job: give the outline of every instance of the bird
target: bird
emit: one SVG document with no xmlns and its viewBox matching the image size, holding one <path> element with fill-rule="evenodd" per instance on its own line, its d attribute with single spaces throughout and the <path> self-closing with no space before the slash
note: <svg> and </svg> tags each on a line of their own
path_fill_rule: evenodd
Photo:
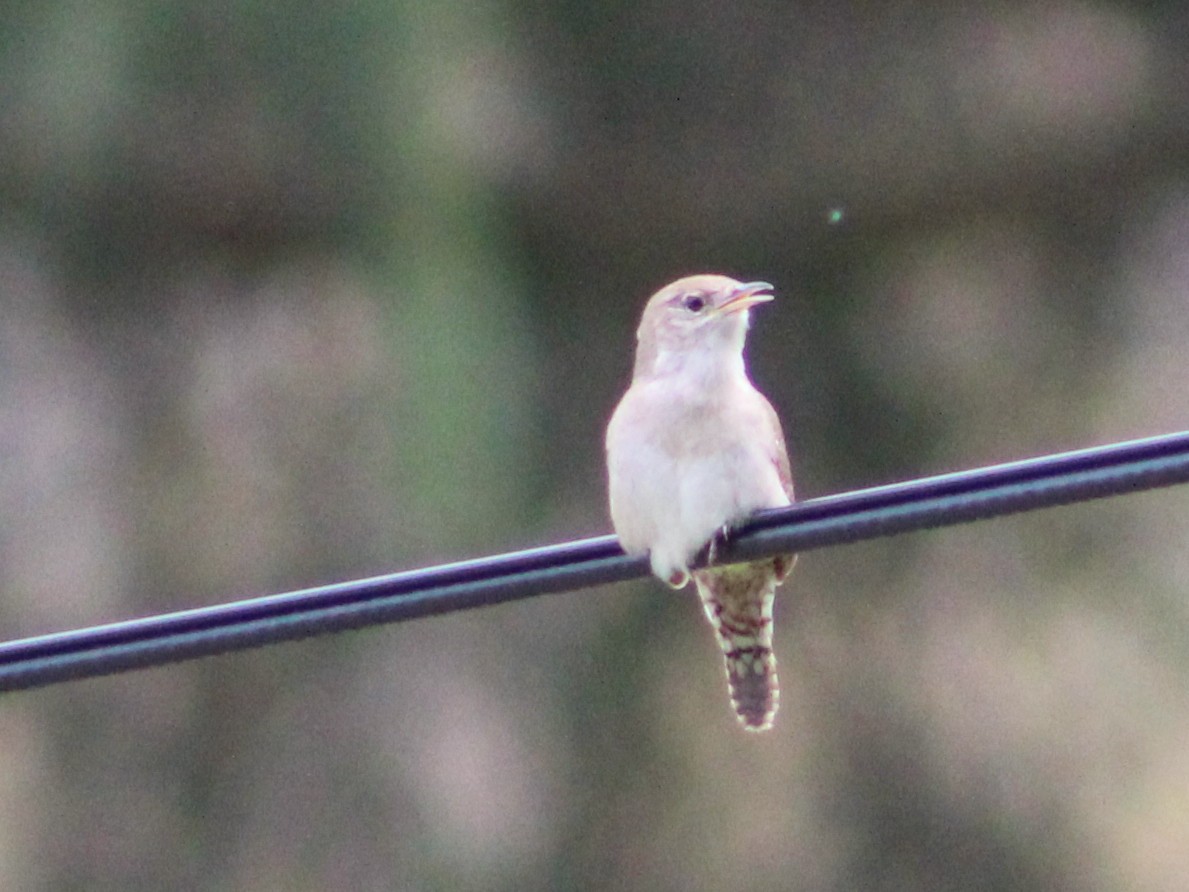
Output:
<svg viewBox="0 0 1189 892">
<path fill-rule="evenodd" d="M 774 591 L 793 569 L 795 554 L 725 565 L 716 563 L 716 540 L 756 511 L 790 505 L 794 497 L 789 460 L 779 416 L 749 379 L 743 355 L 752 307 L 773 300 L 773 286 L 762 281 L 742 282 L 723 275 L 703 274 L 684 277 L 658 290 L 647 302 L 640 321 L 631 383 L 610 417 L 605 440 L 611 521 L 624 551 L 630 555 L 647 554 L 653 575 L 678 590 L 692 579 L 724 656 L 729 692 L 739 723 L 750 732 L 770 729 L 778 707 L 779 689 L 772 643 Z M 693 568 L 705 548 L 707 564 Z"/>
</svg>

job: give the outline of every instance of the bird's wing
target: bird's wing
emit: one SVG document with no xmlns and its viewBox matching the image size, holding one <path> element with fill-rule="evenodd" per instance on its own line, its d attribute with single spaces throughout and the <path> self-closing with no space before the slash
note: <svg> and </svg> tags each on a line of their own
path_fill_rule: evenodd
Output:
<svg viewBox="0 0 1189 892">
<path fill-rule="evenodd" d="M 763 415 L 768 425 L 770 435 L 769 442 L 773 444 L 771 458 L 777 469 L 780 481 L 790 501 L 794 500 L 794 488 L 791 475 L 790 463 L 780 420 L 778 415 L 768 400 L 761 395 L 764 411 Z"/>
</svg>

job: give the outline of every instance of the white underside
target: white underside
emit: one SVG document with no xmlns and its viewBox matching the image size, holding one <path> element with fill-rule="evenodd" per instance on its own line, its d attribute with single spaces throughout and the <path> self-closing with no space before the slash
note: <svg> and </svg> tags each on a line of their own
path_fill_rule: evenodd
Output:
<svg viewBox="0 0 1189 892">
<path fill-rule="evenodd" d="M 726 524 L 739 521 L 757 510 L 790 504 L 774 460 L 764 399 L 741 374 L 723 389 L 722 397 L 710 403 L 657 381 L 631 389 L 615 412 L 608 430 L 607 445 L 612 522 L 626 552 L 649 553 L 653 573 L 668 581 L 674 573 L 687 571 L 693 556 Z"/>
</svg>

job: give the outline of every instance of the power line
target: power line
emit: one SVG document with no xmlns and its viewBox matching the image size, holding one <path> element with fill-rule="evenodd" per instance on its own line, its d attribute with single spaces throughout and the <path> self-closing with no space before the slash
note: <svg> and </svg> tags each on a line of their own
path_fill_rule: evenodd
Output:
<svg viewBox="0 0 1189 892">
<path fill-rule="evenodd" d="M 0 691 L 18 690 L 152 666 L 369 625 L 406 620 L 631 579 L 648 573 L 647 559 L 625 557 L 612 535 L 518 552 L 13 641 L 0 644 Z M 1189 482 L 1189 431 L 816 498 L 755 516 L 718 548 L 719 560 L 748 559 L 806 550 Z"/>
</svg>

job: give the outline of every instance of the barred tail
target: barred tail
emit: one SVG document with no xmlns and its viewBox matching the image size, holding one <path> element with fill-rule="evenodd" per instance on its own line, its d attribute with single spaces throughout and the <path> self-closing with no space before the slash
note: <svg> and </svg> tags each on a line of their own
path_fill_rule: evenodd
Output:
<svg viewBox="0 0 1189 892">
<path fill-rule="evenodd" d="M 715 631 L 724 659 L 731 700 L 741 725 L 748 731 L 763 731 L 771 727 L 779 703 L 779 691 L 775 657 L 772 650 L 772 611 L 779 570 L 769 560 L 752 564 L 717 567 L 695 572 L 694 576 L 707 617 Z"/>
<path fill-rule="evenodd" d="M 736 712 L 738 720 L 745 730 L 757 732 L 767 730 L 772 726 L 779 702 L 779 690 L 775 658 L 770 648 L 756 645 L 731 651 L 724 654 L 731 700 Z"/>
</svg>

